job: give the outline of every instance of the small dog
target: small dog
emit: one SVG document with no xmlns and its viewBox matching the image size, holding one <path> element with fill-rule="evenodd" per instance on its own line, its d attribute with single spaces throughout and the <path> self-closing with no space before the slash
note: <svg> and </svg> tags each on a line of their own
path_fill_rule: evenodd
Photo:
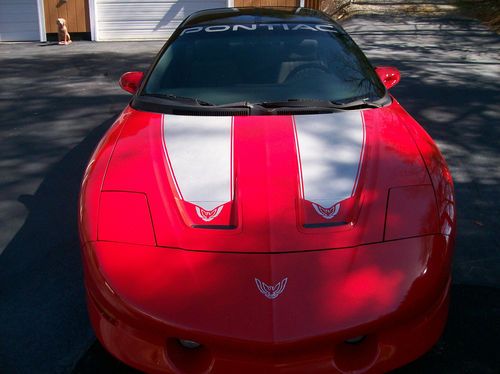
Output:
<svg viewBox="0 0 500 374">
<path fill-rule="evenodd" d="M 58 35 L 59 45 L 67 45 L 71 43 L 72 43 L 66 24 L 66 20 L 63 18 L 58 18 L 57 21 L 58 31 Z"/>
</svg>

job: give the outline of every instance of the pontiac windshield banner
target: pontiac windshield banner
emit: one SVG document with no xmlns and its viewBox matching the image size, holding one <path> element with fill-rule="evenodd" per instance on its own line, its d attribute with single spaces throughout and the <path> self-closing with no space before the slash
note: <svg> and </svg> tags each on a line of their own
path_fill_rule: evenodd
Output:
<svg viewBox="0 0 500 374">
<path fill-rule="evenodd" d="M 181 34 L 181 35 L 203 32 L 211 33 L 233 31 L 247 31 L 264 30 L 266 29 L 270 31 L 299 31 L 304 30 L 318 32 L 316 31 L 325 32 L 332 32 L 337 33 L 340 31 L 332 25 L 326 24 L 293 24 L 281 23 L 275 24 L 259 23 L 257 24 L 245 24 L 223 25 L 199 26 L 184 29 Z"/>
</svg>

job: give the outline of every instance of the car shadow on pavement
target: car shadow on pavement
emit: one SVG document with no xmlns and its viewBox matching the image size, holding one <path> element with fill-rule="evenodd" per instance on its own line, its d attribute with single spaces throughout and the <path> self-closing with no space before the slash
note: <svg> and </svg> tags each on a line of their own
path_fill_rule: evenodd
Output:
<svg viewBox="0 0 500 374">
<path fill-rule="evenodd" d="M 95 147 L 117 116 L 113 116 L 92 130 L 87 137 L 49 170 L 34 195 L 22 195 L 17 199 L 27 207 L 29 214 L 24 224 L 7 246 L 0 258 L 0 373 L 69 373 L 77 361 L 95 339 L 88 320 L 85 302 L 82 267 L 77 226 L 77 204 L 81 180 L 87 163 Z"/>
<path fill-rule="evenodd" d="M 492 287 L 467 285 L 452 285 L 451 292 L 451 300 L 448 320 L 443 335 L 436 345 L 426 354 L 419 359 L 401 369 L 394 371 L 395 374 L 432 373 L 472 373 L 492 374 L 497 373 L 500 366 L 500 356 L 498 350 L 497 338 L 500 333 L 500 322 L 498 318 L 500 310 L 500 290 Z"/>
</svg>

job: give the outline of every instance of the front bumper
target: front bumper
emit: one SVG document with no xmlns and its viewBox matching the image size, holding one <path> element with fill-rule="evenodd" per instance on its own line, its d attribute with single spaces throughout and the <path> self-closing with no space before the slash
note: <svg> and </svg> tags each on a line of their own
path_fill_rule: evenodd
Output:
<svg viewBox="0 0 500 374">
<path fill-rule="evenodd" d="M 404 365 L 427 351 L 438 339 L 445 325 L 448 307 L 451 248 L 449 237 L 435 235 L 335 250 L 267 255 L 193 252 L 165 248 L 145 247 L 115 243 L 88 243 L 83 248 L 89 309 L 93 327 L 100 341 L 113 355 L 130 365 L 147 372 L 253 372 L 382 372 Z M 286 274 L 289 280 L 286 291 L 275 300 L 266 299 L 255 287 L 253 277 L 263 277 L 272 285 Z M 182 348 L 177 342 L 177 338 L 199 341 L 204 347 L 193 350 Z M 345 340 L 361 335 L 367 336 L 358 344 L 346 344 Z"/>
</svg>

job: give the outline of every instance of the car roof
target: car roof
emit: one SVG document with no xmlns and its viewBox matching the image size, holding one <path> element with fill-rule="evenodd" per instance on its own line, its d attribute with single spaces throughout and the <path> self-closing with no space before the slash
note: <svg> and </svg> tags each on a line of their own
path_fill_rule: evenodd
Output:
<svg viewBox="0 0 500 374">
<path fill-rule="evenodd" d="M 194 13 L 187 17 L 181 25 L 182 28 L 195 26 L 201 24 L 205 25 L 210 24 L 242 24 L 275 23 L 304 23 L 308 24 L 329 23 L 334 25 L 340 28 L 332 19 L 322 12 L 315 10 L 306 8 L 288 7 L 260 8 L 247 7 L 243 8 L 223 8 L 203 10 Z"/>
</svg>

